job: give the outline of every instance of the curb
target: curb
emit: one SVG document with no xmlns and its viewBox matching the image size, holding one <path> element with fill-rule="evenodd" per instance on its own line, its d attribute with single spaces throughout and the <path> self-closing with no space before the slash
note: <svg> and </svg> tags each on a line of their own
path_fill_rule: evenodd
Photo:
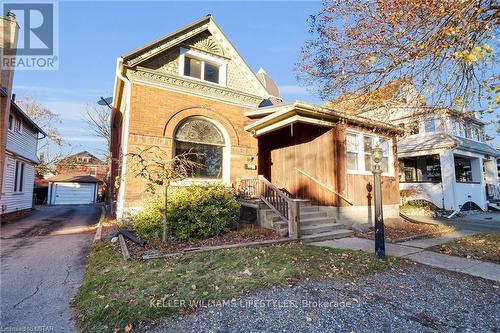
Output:
<svg viewBox="0 0 500 333">
<path fill-rule="evenodd" d="M 273 245 L 290 243 L 295 242 L 300 242 L 302 239 L 281 238 L 283 239 L 261 241 L 245 243 L 230 244 L 228 245 L 203 247 L 195 250 L 171 253 L 160 255 L 162 254 L 151 256 L 145 257 L 143 254 L 142 258 L 143 260 L 154 259 L 167 258 L 186 255 L 197 253 L 209 252 L 221 250 L 238 248 L 247 247 L 253 247 Z"/>
<path fill-rule="evenodd" d="M 93 242 L 94 243 L 98 241 L 101 241 L 102 233 L 102 223 L 104 219 L 105 214 L 105 210 L 104 207 L 101 207 L 101 214 L 97 227 L 96 233 L 94 237 Z"/>
</svg>

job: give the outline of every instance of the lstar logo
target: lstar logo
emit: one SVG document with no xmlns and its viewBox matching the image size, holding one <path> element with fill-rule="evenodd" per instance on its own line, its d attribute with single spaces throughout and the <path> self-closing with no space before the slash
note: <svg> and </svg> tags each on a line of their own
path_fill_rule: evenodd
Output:
<svg viewBox="0 0 500 333">
<path fill-rule="evenodd" d="M 58 22 L 57 3 L 51 1 L 29 2 L 5 2 L 3 4 L 3 13 L 10 19 L 11 25 L 14 19 L 19 28 L 16 48 L 5 48 L 3 52 L 2 67 L 32 70 L 42 69 L 46 70 L 57 69 L 58 61 Z M 4 23 L 4 35 L 8 35 L 12 31 L 12 27 Z"/>
</svg>

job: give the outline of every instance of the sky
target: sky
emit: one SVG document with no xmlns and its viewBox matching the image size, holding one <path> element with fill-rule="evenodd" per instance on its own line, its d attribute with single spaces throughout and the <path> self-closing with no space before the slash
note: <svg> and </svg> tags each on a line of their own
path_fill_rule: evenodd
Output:
<svg viewBox="0 0 500 333">
<path fill-rule="evenodd" d="M 87 150 L 102 156 L 103 141 L 92 135 L 80 118 L 89 104 L 96 103 L 100 96 L 108 97 L 112 95 L 116 62 L 118 57 L 161 37 L 210 13 L 244 59 L 255 72 L 261 67 L 276 81 L 285 100 L 306 100 L 314 103 L 320 101 L 296 82 L 293 68 L 300 55 L 300 48 L 308 37 L 308 16 L 320 10 L 321 1 L 297 2 L 138 2 L 128 1 L 90 2 L 60 1 L 59 6 L 59 69 L 54 71 L 16 71 L 13 90 L 19 99 L 26 94 L 31 94 L 41 103 L 60 116 L 61 123 L 57 126 L 64 140 L 72 146 L 65 148 L 69 153 Z"/>
<path fill-rule="evenodd" d="M 294 65 L 299 60 L 301 47 L 310 36 L 308 30 L 308 17 L 321 9 L 321 1 L 237 2 L 224 1 L 216 2 L 191 2 L 95 1 L 60 1 L 59 6 L 59 69 L 54 71 L 16 71 L 14 79 L 14 92 L 19 98 L 28 93 L 58 115 L 61 122 L 57 127 L 68 146 L 66 152 L 76 153 L 84 149 L 103 157 L 104 141 L 92 135 L 82 120 L 82 114 L 90 103 L 95 105 L 100 96 L 107 97 L 112 95 L 116 62 L 118 57 L 161 37 L 210 13 L 240 54 L 255 72 L 261 67 L 276 81 L 285 101 L 302 100 L 314 103 L 321 102 L 311 89 L 301 86 L 295 79 Z"/>
</svg>

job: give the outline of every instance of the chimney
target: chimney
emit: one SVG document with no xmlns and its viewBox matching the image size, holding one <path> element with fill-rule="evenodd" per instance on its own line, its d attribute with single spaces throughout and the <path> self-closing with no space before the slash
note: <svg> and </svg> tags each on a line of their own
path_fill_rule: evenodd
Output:
<svg viewBox="0 0 500 333">
<path fill-rule="evenodd" d="M 15 102 L 16 98 L 16 94 L 14 92 L 12 95 L 11 101 L 12 99 L 12 102 Z"/>
</svg>

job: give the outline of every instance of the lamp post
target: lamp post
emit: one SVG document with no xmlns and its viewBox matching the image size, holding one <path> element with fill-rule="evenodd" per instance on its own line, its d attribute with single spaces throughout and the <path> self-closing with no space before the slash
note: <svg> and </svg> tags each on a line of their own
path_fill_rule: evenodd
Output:
<svg viewBox="0 0 500 333">
<path fill-rule="evenodd" d="M 375 255 L 377 259 L 385 259 L 385 251 L 384 228 L 383 217 L 382 202 L 381 179 L 382 170 L 381 167 L 382 153 L 382 149 L 378 146 L 373 148 L 372 153 L 374 163 L 372 168 L 372 172 L 374 177 L 374 191 L 375 213 Z"/>
</svg>

